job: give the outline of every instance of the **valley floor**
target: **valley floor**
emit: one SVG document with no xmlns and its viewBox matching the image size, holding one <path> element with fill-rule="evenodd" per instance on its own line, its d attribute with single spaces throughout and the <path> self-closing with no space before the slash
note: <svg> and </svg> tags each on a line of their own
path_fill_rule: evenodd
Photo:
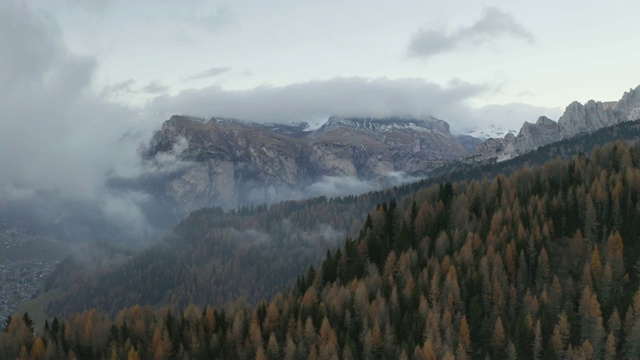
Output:
<svg viewBox="0 0 640 360">
<path fill-rule="evenodd" d="M 5 230 L 0 233 L 0 318 L 4 319 L 17 311 L 20 304 L 29 300 L 37 293 L 46 278 L 55 268 L 68 251 L 62 243 L 49 236 L 35 236 L 24 234 L 17 230 Z"/>
</svg>

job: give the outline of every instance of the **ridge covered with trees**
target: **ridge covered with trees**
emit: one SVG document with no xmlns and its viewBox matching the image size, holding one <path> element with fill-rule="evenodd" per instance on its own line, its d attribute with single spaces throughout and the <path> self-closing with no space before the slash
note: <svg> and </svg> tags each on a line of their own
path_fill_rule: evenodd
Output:
<svg viewBox="0 0 640 360">
<path fill-rule="evenodd" d="M 66 296 L 48 306 L 50 316 L 58 316 L 93 308 L 115 316 L 120 309 L 134 305 L 168 306 L 174 309 L 183 309 L 189 302 L 203 307 L 208 305 L 221 306 L 242 296 L 253 306 L 263 298 L 269 298 L 305 270 L 308 264 L 319 265 L 328 248 L 333 251 L 342 244 L 346 236 L 356 237 L 363 224 L 367 213 L 375 209 L 376 204 L 387 203 L 394 197 L 398 202 L 424 188 L 441 182 L 491 178 L 501 173 L 508 175 L 519 169 L 540 164 L 552 158 L 568 159 L 582 152 L 589 153 L 598 145 L 618 138 L 634 144 L 640 136 L 640 121 L 623 123 L 542 147 L 533 152 L 505 162 L 472 167 L 467 166 L 452 172 L 444 171 L 438 176 L 390 189 L 354 196 L 330 199 L 324 197 L 301 201 L 290 201 L 270 206 L 259 206 L 226 213 L 218 209 L 203 209 L 193 213 L 158 244 L 117 266 L 110 262 L 108 267 L 92 273 L 82 266 L 83 259 L 64 261 L 47 281 L 45 291 L 62 287 Z"/>
<path fill-rule="evenodd" d="M 465 359 L 479 357 L 521 359 L 556 358 L 607 359 L 640 357 L 640 336 L 639 247 L 637 240 L 640 230 L 640 149 L 618 141 L 565 161 L 557 159 L 536 167 L 512 171 L 512 175 L 418 187 L 412 193 L 383 202 L 370 212 L 356 237 L 347 239 L 343 246 L 328 253 L 319 268 L 310 267 L 290 288 L 252 306 L 240 299 L 223 308 L 207 306 L 165 307 L 135 306 L 122 309 L 114 319 L 95 308 L 47 323 L 43 331 L 33 332 L 21 317 L 10 318 L 0 336 L 0 357 L 7 358 L 191 358 L 325 359 L 350 358 Z"/>
</svg>

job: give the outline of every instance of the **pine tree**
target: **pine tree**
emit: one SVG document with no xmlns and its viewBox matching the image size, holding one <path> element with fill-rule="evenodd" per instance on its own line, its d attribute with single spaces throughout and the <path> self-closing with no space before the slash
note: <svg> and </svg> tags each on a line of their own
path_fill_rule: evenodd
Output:
<svg viewBox="0 0 640 360">
<path fill-rule="evenodd" d="M 25 345 L 23 345 L 19 354 L 19 360 L 30 360 L 30 355 Z"/>
<path fill-rule="evenodd" d="M 279 359 L 280 357 L 280 351 L 277 340 L 274 334 L 275 333 L 271 333 L 268 341 L 266 353 L 267 359 L 272 360 Z"/>
<path fill-rule="evenodd" d="M 550 279 L 550 274 L 551 274 L 548 255 L 545 248 L 543 247 L 540 252 L 537 263 L 536 274 L 536 287 L 540 292 L 546 284 L 547 285 Z"/>
<path fill-rule="evenodd" d="M 514 343 L 510 341 L 507 346 L 506 353 L 507 351 L 507 359 L 510 360 L 517 360 L 517 351 Z"/>
<path fill-rule="evenodd" d="M 564 356 L 568 344 L 570 346 L 569 342 L 571 337 L 570 329 L 570 325 L 568 321 L 566 313 L 563 311 L 559 316 L 558 322 L 554 327 L 552 335 L 550 341 L 551 349 L 553 350 L 555 357 L 560 358 Z"/>
<path fill-rule="evenodd" d="M 422 351 L 422 359 L 427 360 L 436 360 L 437 358 L 433 343 L 432 342 L 430 338 L 428 338 L 425 342 Z"/>
<path fill-rule="evenodd" d="M 264 349 L 262 345 L 260 345 L 256 351 L 255 360 L 267 360 Z"/>
<path fill-rule="evenodd" d="M 132 345 L 129 351 L 127 356 L 127 360 L 139 360 L 139 355 L 135 348 Z"/>
<path fill-rule="evenodd" d="M 537 359 L 535 360 L 541 359 L 542 351 L 542 334 L 540 320 L 537 320 L 535 324 L 534 331 L 533 352 L 533 359 Z"/>
<path fill-rule="evenodd" d="M 604 359 L 607 360 L 614 360 L 616 357 L 616 341 L 614 336 L 612 332 L 611 331 L 607 337 L 605 344 Z"/>
<path fill-rule="evenodd" d="M 555 358 L 562 358 L 564 353 L 564 347 L 560 334 L 559 326 L 556 324 L 553 331 L 550 341 L 551 349 L 552 347 Z"/>
<path fill-rule="evenodd" d="M 315 344 L 311 346 L 307 359 L 308 360 L 319 360 L 319 358 L 317 348 Z"/>
<path fill-rule="evenodd" d="M 284 355 L 284 359 L 289 360 L 297 359 L 296 358 L 297 349 L 293 340 L 290 335 L 290 334 L 287 335 L 285 351 Z"/>
<path fill-rule="evenodd" d="M 44 344 L 40 336 L 36 336 L 34 343 L 31 350 L 31 359 L 34 360 L 44 360 L 45 358 L 46 353 L 46 349 Z"/>
<path fill-rule="evenodd" d="M 504 349 L 506 342 L 506 335 L 502 323 L 500 316 L 498 316 L 494 328 L 493 333 L 491 337 L 491 344 L 493 348 L 495 358 L 498 358 L 502 357 L 502 353 Z"/>
<path fill-rule="evenodd" d="M 33 335 L 34 329 L 34 323 L 32 320 L 29 316 L 27 312 L 25 312 L 22 318 L 24 323 L 30 330 Z"/>
<path fill-rule="evenodd" d="M 598 224 L 597 213 L 594 205 L 592 199 L 591 195 L 587 194 L 585 202 L 584 228 L 584 237 L 587 243 L 587 244 L 594 245 L 598 240 Z"/>
<path fill-rule="evenodd" d="M 468 360 L 469 358 L 469 357 L 466 351 L 462 345 L 463 344 L 459 343 L 456 350 L 456 360 Z"/>
<path fill-rule="evenodd" d="M 587 338 L 582 344 L 579 349 L 580 353 L 580 357 L 585 360 L 589 360 L 594 359 L 594 351 L 593 347 Z"/>
<path fill-rule="evenodd" d="M 611 268 L 613 278 L 612 287 L 613 292 L 615 293 L 622 290 L 623 278 L 625 273 L 624 256 L 624 245 L 623 240 L 619 232 L 616 232 L 608 237 L 606 247 L 606 255 L 605 255 L 607 263 Z"/>
<path fill-rule="evenodd" d="M 613 336 L 616 341 L 616 348 L 619 344 L 621 335 L 622 323 L 619 313 L 618 309 L 614 308 L 607 322 L 607 327 Z"/>
</svg>

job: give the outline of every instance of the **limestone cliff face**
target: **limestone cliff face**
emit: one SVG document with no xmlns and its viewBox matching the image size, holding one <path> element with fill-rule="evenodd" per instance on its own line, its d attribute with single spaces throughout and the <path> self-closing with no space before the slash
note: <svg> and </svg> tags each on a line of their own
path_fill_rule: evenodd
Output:
<svg viewBox="0 0 640 360">
<path fill-rule="evenodd" d="M 449 126 L 446 122 L 432 117 L 424 119 L 394 117 L 381 119 L 369 118 L 349 118 L 331 117 L 324 126 L 309 135 L 308 142 L 312 146 L 314 155 L 318 155 L 318 165 L 323 174 L 357 176 L 363 178 L 380 176 L 392 171 L 411 172 L 431 168 L 443 162 L 464 156 L 468 153 L 449 132 Z"/>
<path fill-rule="evenodd" d="M 359 181 L 375 181 L 392 173 L 417 171 L 436 167 L 447 161 L 462 158 L 470 153 L 450 134 L 447 122 L 433 118 L 418 119 L 394 117 L 381 119 L 332 117 L 320 128 L 314 131 L 304 131 L 303 125 L 282 125 L 249 123 L 219 118 L 203 119 L 173 115 L 154 136 L 144 155 L 149 159 L 175 154 L 186 166 L 165 176 L 157 190 L 162 197 L 175 204 L 180 212 L 186 212 L 206 206 L 221 206 L 225 208 L 303 197 L 307 188 L 326 177 L 346 177 Z M 186 149 L 177 149 L 176 145 L 186 141 Z"/>
<path fill-rule="evenodd" d="M 538 147 L 583 133 L 589 133 L 604 127 L 611 126 L 623 121 L 635 120 L 640 118 L 640 85 L 636 88 L 624 93 L 620 101 L 606 102 L 597 102 L 592 100 L 583 105 L 578 102 L 571 103 L 557 122 L 543 116 L 539 118 L 535 124 L 525 122 L 517 136 L 509 134 L 502 139 L 489 139 L 482 144 L 474 155 L 466 160 L 472 162 L 480 162 L 492 159 L 503 161 L 536 149 Z"/>
<path fill-rule="evenodd" d="M 515 138 L 515 143 L 519 143 L 521 149 L 534 149 L 538 147 L 554 141 L 559 131 L 559 124 L 552 120 L 544 116 L 538 118 L 535 124 L 525 122 L 517 136 Z"/>
<path fill-rule="evenodd" d="M 577 102 L 573 102 L 568 106 L 563 114 L 558 121 L 560 133 L 559 135 L 563 138 L 573 136 L 580 133 L 589 132 L 607 126 L 614 125 L 620 121 L 614 114 L 613 110 L 607 107 L 601 102 L 591 100 L 583 105 Z"/>
<path fill-rule="evenodd" d="M 629 91 L 624 93 L 623 97 L 618 101 L 613 110 L 616 116 L 623 121 L 628 121 L 635 120 L 640 118 L 640 86 L 635 89 L 630 89 Z"/>
</svg>

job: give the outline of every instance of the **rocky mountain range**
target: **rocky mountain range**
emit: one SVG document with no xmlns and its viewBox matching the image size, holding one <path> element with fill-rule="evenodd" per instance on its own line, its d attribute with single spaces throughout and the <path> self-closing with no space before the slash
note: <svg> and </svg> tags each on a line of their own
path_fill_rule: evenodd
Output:
<svg viewBox="0 0 640 360">
<path fill-rule="evenodd" d="M 491 130 L 456 136 L 451 135 L 448 122 L 432 117 L 419 118 L 394 116 L 385 118 L 332 116 L 321 126 L 311 126 L 307 123 L 289 124 L 266 124 L 222 118 L 202 118 L 174 115 L 156 132 L 144 152 L 145 159 L 161 164 L 163 158 L 174 157 L 180 166 L 165 169 L 160 176 L 146 181 L 145 188 L 169 205 L 179 216 L 206 206 L 219 206 L 228 210 L 242 206 L 324 195 L 347 195 L 396 185 L 412 179 L 411 174 L 427 175 L 432 170 L 452 160 L 461 160 L 465 163 L 480 163 L 506 160 L 531 151 L 541 146 L 622 122 L 640 118 L 640 86 L 625 93 L 619 101 L 608 102 L 590 101 L 585 104 L 572 102 L 557 122 L 542 115 L 535 123 L 525 122 L 519 132 Z M 483 139 L 475 133 L 486 135 L 494 133 L 507 134 L 502 138 Z"/>
<path fill-rule="evenodd" d="M 492 123 L 488 128 L 476 128 L 464 134 L 484 141 L 491 138 L 501 138 L 505 136 L 509 133 L 517 134 L 517 131 L 512 129 L 506 129 L 498 126 Z"/>
<path fill-rule="evenodd" d="M 452 135 L 446 122 L 432 117 L 421 118 L 395 117 L 381 118 L 359 117 L 332 117 L 318 129 L 310 130 L 307 124 L 274 124 L 252 123 L 220 118 L 205 119 L 185 116 L 172 116 L 154 136 L 144 154 L 149 161 L 172 155 L 177 157 L 182 165 L 179 169 L 170 172 L 154 182 L 155 191 L 183 213 L 206 206 L 220 206 L 225 208 L 319 195 L 343 195 L 394 185 L 404 181 L 408 173 L 435 168 L 448 161 L 469 155 L 481 142 L 474 138 L 458 138 Z"/>
<path fill-rule="evenodd" d="M 508 132 L 503 138 L 495 138 L 486 140 L 479 148 L 476 154 L 467 159 L 468 162 L 483 162 L 489 160 L 503 161 L 531 151 L 541 146 L 575 136 L 582 133 L 590 133 L 601 128 L 640 118 L 640 86 L 625 92 L 619 101 L 602 102 L 591 100 L 584 104 L 575 101 L 568 106 L 563 114 L 556 122 L 544 116 L 539 117 L 535 123 L 525 122 L 517 135 Z"/>
</svg>

